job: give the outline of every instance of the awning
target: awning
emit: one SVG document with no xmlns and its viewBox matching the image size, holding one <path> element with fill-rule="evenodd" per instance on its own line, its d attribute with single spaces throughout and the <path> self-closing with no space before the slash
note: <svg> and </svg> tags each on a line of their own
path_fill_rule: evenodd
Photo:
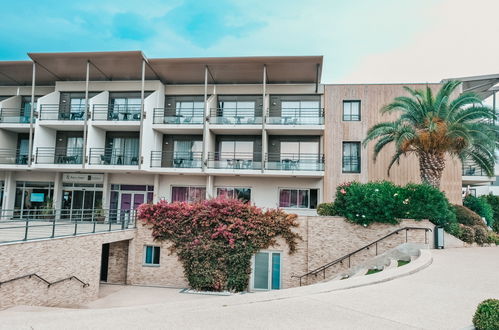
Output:
<svg viewBox="0 0 499 330">
<path fill-rule="evenodd" d="M 0 86 L 16 86 L 31 85 L 32 81 L 32 73 L 33 63 L 30 61 L 0 61 Z M 37 85 L 53 85 L 54 81 L 54 76 L 42 69 L 43 70 L 37 70 L 37 75 L 36 77 Z"/>
<path fill-rule="evenodd" d="M 490 75 L 483 75 L 466 77 L 456 78 L 451 78 L 443 80 L 443 82 L 451 80 L 457 80 L 462 82 L 463 92 L 474 92 L 480 95 L 484 100 L 490 96 L 499 89 L 499 88 L 494 86 L 499 83 L 499 74 L 492 74 Z"/>
</svg>

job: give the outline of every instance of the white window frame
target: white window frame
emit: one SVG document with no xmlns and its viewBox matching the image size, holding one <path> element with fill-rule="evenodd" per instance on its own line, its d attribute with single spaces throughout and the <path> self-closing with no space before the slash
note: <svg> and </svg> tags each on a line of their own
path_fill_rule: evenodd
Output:
<svg viewBox="0 0 499 330">
<path fill-rule="evenodd" d="M 282 283 L 283 255 L 283 251 L 279 250 L 261 250 L 256 253 L 269 253 L 269 260 L 268 279 L 269 289 L 264 289 L 254 288 L 255 268 L 255 258 L 256 254 L 253 255 L 251 261 L 251 266 L 250 287 L 250 291 L 269 291 L 282 290 Z M 272 266 L 271 268 L 272 262 L 272 254 L 277 252 L 280 256 L 279 275 L 279 289 L 272 289 Z"/>
<path fill-rule="evenodd" d="M 142 261 L 143 259 L 142 265 L 145 267 L 160 267 L 161 263 L 161 252 L 160 253 L 160 257 L 159 262 L 158 264 L 152 263 L 146 263 L 147 248 L 150 247 L 152 247 L 152 259 L 154 263 L 154 252 L 155 248 L 157 248 L 161 251 L 161 247 L 157 245 L 144 245 L 143 254 L 143 256 Z"/>
<path fill-rule="evenodd" d="M 178 184 L 180 185 L 171 185 L 170 188 L 170 192 L 169 201 L 172 202 L 173 202 L 173 188 L 175 187 L 179 187 L 196 188 L 204 188 L 205 190 L 205 195 L 203 200 L 205 200 L 207 199 L 206 192 L 208 191 L 206 186 L 198 185 L 184 185 Z M 185 201 L 189 203 L 193 201 Z"/>
</svg>

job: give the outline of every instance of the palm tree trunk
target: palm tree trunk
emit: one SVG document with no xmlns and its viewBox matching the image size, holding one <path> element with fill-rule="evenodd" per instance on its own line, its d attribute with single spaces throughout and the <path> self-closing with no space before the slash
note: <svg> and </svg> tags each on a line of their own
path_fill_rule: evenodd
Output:
<svg viewBox="0 0 499 330">
<path fill-rule="evenodd" d="M 442 173 L 445 167 L 445 160 L 444 155 L 424 152 L 419 153 L 420 176 L 423 183 L 426 183 L 438 189 L 439 190 Z"/>
</svg>

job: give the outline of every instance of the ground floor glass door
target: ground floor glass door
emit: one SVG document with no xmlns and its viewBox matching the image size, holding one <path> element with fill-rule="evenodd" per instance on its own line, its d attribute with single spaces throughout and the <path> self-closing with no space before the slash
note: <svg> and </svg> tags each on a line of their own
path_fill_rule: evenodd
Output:
<svg viewBox="0 0 499 330">
<path fill-rule="evenodd" d="M 252 289 L 259 290 L 276 290 L 281 288 L 281 252 L 260 252 L 255 254 L 253 262 Z"/>
<path fill-rule="evenodd" d="M 102 209 L 102 185 L 84 185 L 86 186 L 75 184 L 70 184 L 63 187 L 61 207 L 63 210 L 61 216 L 62 218 L 74 220 L 93 220 L 97 210 Z"/>
</svg>

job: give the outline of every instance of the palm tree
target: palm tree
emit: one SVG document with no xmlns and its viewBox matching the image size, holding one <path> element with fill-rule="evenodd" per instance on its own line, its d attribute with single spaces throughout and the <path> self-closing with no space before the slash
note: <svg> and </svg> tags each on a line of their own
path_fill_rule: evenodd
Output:
<svg viewBox="0 0 499 330">
<path fill-rule="evenodd" d="M 495 155 L 494 151 L 498 146 L 499 129 L 495 124 L 496 116 L 492 108 L 484 106 L 479 96 L 471 92 L 465 92 L 451 100 L 452 94 L 461 83 L 457 81 L 446 81 L 435 96 L 428 86 L 423 90 L 415 90 L 408 87 L 403 87 L 411 95 L 396 97 L 392 102 L 381 109 L 381 113 L 391 113 L 396 111 L 400 113 L 399 118 L 392 122 L 385 122 L 377 124 L 369 129 L 367 136 L 363 142 L 364 148 L 371 140 L 377 140 L 374 149 L 374 162 L 382 148 L 391 143 L 395 144 L 396 149 L 388 168 L 388 175 L 394 163 L 398 164 L 402 155 L 415 154 L 419 160 L 421 181 L 439 189 L 442 173 L 445 167 L 445 159 L 446 153 L 463 160 L 470 159 L 490 176 L 494 176 Z"/>
</svg>

